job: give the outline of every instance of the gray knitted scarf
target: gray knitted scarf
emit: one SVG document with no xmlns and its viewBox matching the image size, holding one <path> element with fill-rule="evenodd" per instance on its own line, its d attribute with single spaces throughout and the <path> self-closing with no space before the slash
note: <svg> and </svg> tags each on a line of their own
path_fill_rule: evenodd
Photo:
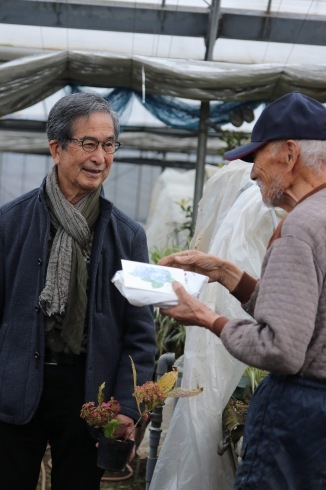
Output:
<svg viewBox="0 0 326 490">
<path fill-rule="evenodd" d="M 89 194 L 80 200 L 77 204 L 73 205 L 65 198 L 59 187 L 57 177 L 57 166 L 55 165 L 47 176 L 46 183 L 46 195 L 52 223 L 57 230 L 52 245 L 47 270 L 45 287 L 41 293 L 39 301 L 42 310 L 52 321 L 47 321 L 47 328 L 57 327 L 61 329 L 61 337 L 73 353 L 80 353 L 85 324 L 87 304 L 88 265 L 92 244 L 92 236 L 91 229 L 94 225 L 99 215 L 100 209 L 99 197 L 101 188 Z"/>
</svg>

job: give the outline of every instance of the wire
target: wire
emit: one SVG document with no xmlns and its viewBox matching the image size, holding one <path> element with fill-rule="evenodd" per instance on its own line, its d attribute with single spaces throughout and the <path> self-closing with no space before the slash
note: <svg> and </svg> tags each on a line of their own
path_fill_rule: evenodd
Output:
<svg viewBox="0 0 326 490">
<path fill-rule="evenodd" d="M 69 0 L 66 0 L 66 10 L 65 14 L 66 28 L 66 49 L 69 54 L 69 35 L 68 20 L 69 16 L 68 11 Z"/>
<path fill-rule="evenodd" d="M 44 30 L 43 26 L 40 26 L 40 34 L 42 49 L 42 53 L 45 54 L 45 49 L 44 34 Z M 45 99 L 44 98 L 41 103 L 42 105 L 44 116 L 46 119 L 48 115 Z"/>
<path fill-rule="evenodd" d="M 168 52 L 167 57 L 170 58 L 172 47 L 172 42 L 174 41 L 174 37 L 172 34 L 170 37 Z M 179 7 L 179 0 L 177 0 L 176 7 L 176 11 L 178 11 Z"/>
<path fill-rule="evenodd" d="M 312 6 L 315 0 L 311 0 L 311 2 L 308 10 L 305 16 L 305 19 L 302 21 L 301 26 L 298 32 L 296 37 L 296 41 L 298 40 L 299 36 L 300 36 L 304 25 L 306 21 Z M 292 47 L 289 54 L 288 55 L 285 65 L 287 64 L 290 57 L 292 53 L 294 48 L 297 44 L 297 42 L 296 42 L 292 44 Z"/>
<path fill-rule="evenodd" d="M 265 50 L 264 51 L 262 63 L 263 62 L 264 64 L 265 60 L 269 46 L 270 46 L 270 40 L 268 40 L 266 44 Z M 272 0 L 269 0 L 268 3 L 267 10 L 266 8 L 266 13 L 270 13 L 271 10 Z M 279 4 L 279 7 L 277 12 L 276 19 L 278 16 L 280 11 L 280 7 L 282 3 L 282 0 L 281 1 Z M 266 27 L 266 24 L 265 25 Z M 265 32 L 265 29 L 264 30 Z"/>
<path fill-rule="evenodd" d="M 131 52 L 131 56 L 132 58 L 134 54 L 135 38 L 135 30 L 136 20 L 136 16 L 137 0 L 135 0 L 134 3 L 134 10 L 133 21 L 132 38 L 132 45 Z"/>
<path fill-rule="evenodd" d="M 305 15 L 305 17 L 301 24 L 300 28 L 297 33 L 295 42 L 293 43 L 289 53 L 283 65 L 283 68 L 287 68 L 286 67 L 289 63 L 289 61 L 290 57 L 293 52 L 295 46 L 297 46 L 297 41 L 302 31 L 304 25 L 306 21 L 312 6 L 315 0 L 311 0 L 308 10 Z M 273 98 L 281 76 L 281 70 L 279 74 L 279 75 L 274 84 L 274 88 L 270 97 L 271 101 Z M 282 5 L 282 1 L 284 0 L 281 0 L 277 13 L 277 17 L 278 16 L 280 12 L 280 8 Z M 265 51 L 265 56 L 270 43 L 270 42 L 269 41 Z M 271 3 L 272 2 L 270 2 L 269 7 Z M 264 63 L 264 58 L 263 61 Z"/>
</svg>

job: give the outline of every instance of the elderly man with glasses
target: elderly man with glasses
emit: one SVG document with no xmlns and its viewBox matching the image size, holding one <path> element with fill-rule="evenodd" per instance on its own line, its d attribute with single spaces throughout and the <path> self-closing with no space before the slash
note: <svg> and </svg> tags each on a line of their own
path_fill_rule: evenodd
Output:
<svg viewBox="0 0 326 490">
<path fill-rule="evenodd" d="M 155 340 L 152 312 L 148 307 L 137 308 L 129 304 L 111 283 L 111 278 L 121 267 L 121 258 L 148 263 L 146 236 L 142 227 L 119 210 L 104 197 L 102 184 L 109 175 L 115 152 L 120 147 L 118 118 L 104 99 L 94 94 L 84 93 L 66 96 L 59 100 L 49 112 L 47 128 L 50 152 L 55 164 L 40 187 L 4 205 L 0 211 L 0 488 L 34 490 L 37 484 L 41 461 L 48 443 L 52 450 L 52 490 L 99 490 L 103 471 L 96 466 L 97 451 L 95 435 L 90 433 L 85 421 L 80 418 L 81 405 L 86 401 L 96 401 L 99 386 L 105 381 L 107 399 L 113 395 L 121 404 L 121 413 L 118 417 L 129 425 L 129 432 L 138 416 L 133 390 L 133 378 L 129 355 L 136 365 L 139 384 L 151 379 L 154 370 Z"/>
</svg>

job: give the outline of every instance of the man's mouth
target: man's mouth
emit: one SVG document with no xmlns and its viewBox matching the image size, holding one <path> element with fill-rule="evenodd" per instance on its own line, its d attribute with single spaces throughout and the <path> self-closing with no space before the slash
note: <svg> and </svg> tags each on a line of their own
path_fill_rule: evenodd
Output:
<svg viewBox="0 0 326 490">
<path fill-rule="evenodd" d="M 94 175 L 99 175 L 101 172 L 101 170 L 96 169 L 92 169 L 84 168 L 83 170 Z"/>
</svg>

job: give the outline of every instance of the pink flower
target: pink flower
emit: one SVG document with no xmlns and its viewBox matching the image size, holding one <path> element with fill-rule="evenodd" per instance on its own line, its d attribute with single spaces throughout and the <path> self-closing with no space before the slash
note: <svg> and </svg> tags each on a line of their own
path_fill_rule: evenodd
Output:
<svg viewBox="0 0 326 490">
<path fill-rule="evenodd" d="M 158 385 L 151 381 L 149 381 L 141 386 L 136 386 L 133 394 L 139 404 L 144 403 L 147 411 L 160 404 L 163 403 L 166 397 Z"/>
<path fill-rule="evenodd" d="M 106 426 L 105 425 L 117 416 L 121 408 L 119 402 L 112 397 L 110 401 L 106 402 L 103 402 L 98 406 L 96 408 L 94 402 L 90 402 L 83 404 L 81 412 L 81 416 L 89 425 L 97 428 Z"/>
</svg>

